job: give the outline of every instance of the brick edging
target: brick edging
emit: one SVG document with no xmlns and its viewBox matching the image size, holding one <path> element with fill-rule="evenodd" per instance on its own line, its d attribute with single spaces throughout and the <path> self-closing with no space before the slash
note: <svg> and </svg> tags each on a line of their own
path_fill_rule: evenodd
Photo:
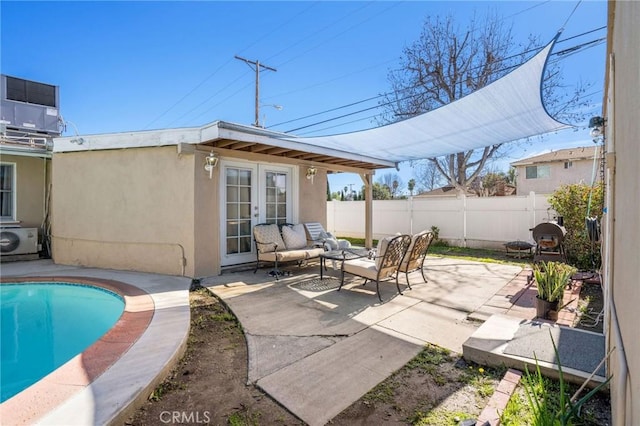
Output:
<svg viewBox="0 0 640 426">
<path fill-rule="evenodd" d="M 498 385 L 494 393 L 478 418 L 476 425 L 481 426 L 489 425 L 492 426 L 496 426 L 500 425 L 500 416 L 504 411 L 521 378 L 522 374 L 520 371 L 513 369 L 509 369 L 505 374 L 503 378 Z"/>
</svg>

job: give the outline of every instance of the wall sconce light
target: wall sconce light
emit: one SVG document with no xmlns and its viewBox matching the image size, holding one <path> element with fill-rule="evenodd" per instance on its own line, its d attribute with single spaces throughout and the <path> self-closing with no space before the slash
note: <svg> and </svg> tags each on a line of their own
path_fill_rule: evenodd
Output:
<svg viewBox="0 0 640 426">
<path fill-rule="evenodd" d="M 317 171 L 316 167 L 310 166 L 312 167 L 308 167 L 306 174 L 306 177 L 309 181 L 310 179 L 312 184 L 313 184 L 314 178 L 317 173 Z"/>
<path fill-rule="evenodd" d="M 204 167 L 205 171 L 209 172 L 209 178 L 212 179 L 213 175 L 213 171 L 216 166 L 217 166 L 218 162 L 218 158 L 214 152 L 211 152 L 205 159 L 205 165 Z"/>
<path fill-rule="evenodd" d="M 604 130 L 605 118 L 597 116 L 590 119 L 588 127 L 591 129 L 590 134 L 592 138 L 596 138 L 604 135 Z"/>
</svg>

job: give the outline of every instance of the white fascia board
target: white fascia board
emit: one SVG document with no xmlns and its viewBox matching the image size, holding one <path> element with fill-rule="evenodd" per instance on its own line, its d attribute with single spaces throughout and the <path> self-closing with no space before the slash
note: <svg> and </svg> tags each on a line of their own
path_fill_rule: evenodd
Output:
<svg viewBox="0 0 640 426">
<path fill-rule="evenodd" d="M 263 135 L 251 133 L 246 133 L 240 130 L 235 130 L 220 126 L 218 129 L 219 133 L 218 138 L 236 140 L 246 142 L 259 143 L 267 145 L 316 154 L 329 156 L 356 161 L 366 162 L 391 168 L 394 168 L 398 165 L 392 161 L 383 160 L 353 153 L 326 148 L 318 146 Z"/>
<path fill-rule="evenodd" d="M 53 152 L 73 152 L 95 150 L 100 150 L 145 147 L 176 145 L 180 143 L 193 144 L 197 144 L 201 142 L 201 135 L 202 127 L 192 128 L 167 129 L 148 131 L 73 136 L 54 138 L 54 143 Z"/>
<path fill-rule="evenodd" d="M 200 128 L 200 142 L 204 142 L 212 140 L 216 140 L 220 138 L 219 135 L 219 122 L 217 121 L 206 125 Z"/>
<path fill-rule="evenodd" d="M 0 155 L 9 155 L 29 157 L 45 158 L 50 159 L 52 156 L 52 152 L 45 150 L 27 149 L 14 147 L 4 146 L 0 146 Z"/>
</svg>

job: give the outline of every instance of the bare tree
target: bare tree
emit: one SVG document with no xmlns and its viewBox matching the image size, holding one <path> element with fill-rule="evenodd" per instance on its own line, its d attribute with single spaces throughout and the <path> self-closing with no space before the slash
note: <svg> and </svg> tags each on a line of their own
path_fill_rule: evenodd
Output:
<svg viewBox="0 0 640 426">
<path fill-rule="evenodd" d="M 511 27 L 505 25 L 503 20 L 494 15 L 481 19 L 474 18 L 463 28 L 456 23 L 452 15 L 445 17 L 426 17 L 420 37 L 415 42 L 404 49 L 399 69 L 388 72 L 388 80 L 392 89 L 381 102 L 386 108 L 381 121 L 387 123 L 402 120 L 434 109 L 450 103 L 497 80 L 534 53 L 539 44 L 535 38 L 530 36 L 526 45 L 516 44 L 513 39 Z M 488 161 L 498 155 L 501 145 L 497 143 L 484 148 L 427 159 L 449 184 L 460 190 L 467 188 L 482 172 Z M 547 65 L 543 95 L 547 107 L 559 120 L 579 114 L 580 97 L 587 89 L 583 84 L 572 92 L 562 87 L 562 77 L 557 62 Z M 565 89 L 564 93 L 557 93 L 560 88 Z"/>
<path fill-rule="evenodd" d="M 423 190 L 430 191 L 443 185 L 443 179 L 434 162 L 428 161 L 418 161 L 412 164 L 413 170 L 413 174 L 416 180 L 419 190 Z"/>
<path fill-rule="evenodd" d="M 402 179 L 398 173 L 386 173 L 379 177 L 378 182 L 382 185 L 388 188 L 392 199 L 394 198 L 403 191 L 404 187 L 404 183 Z"/>
</svg>

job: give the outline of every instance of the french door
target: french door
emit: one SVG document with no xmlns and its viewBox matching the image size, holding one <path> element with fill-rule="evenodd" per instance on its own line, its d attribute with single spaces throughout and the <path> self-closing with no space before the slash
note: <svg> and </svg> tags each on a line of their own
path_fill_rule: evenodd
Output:
<svg viewBox="0 0 640 426">
<path fill-rule="evenodd" d="M 243 162 L 221 161 L 221 265 L 226 266 L 256 261 L 255 246 L 252 233 L 253 227 L 259 223 L 278 223 L 292 222 L 293 215 L 292 202 L 292 167 L 281 166 Z"/>
</svg>

